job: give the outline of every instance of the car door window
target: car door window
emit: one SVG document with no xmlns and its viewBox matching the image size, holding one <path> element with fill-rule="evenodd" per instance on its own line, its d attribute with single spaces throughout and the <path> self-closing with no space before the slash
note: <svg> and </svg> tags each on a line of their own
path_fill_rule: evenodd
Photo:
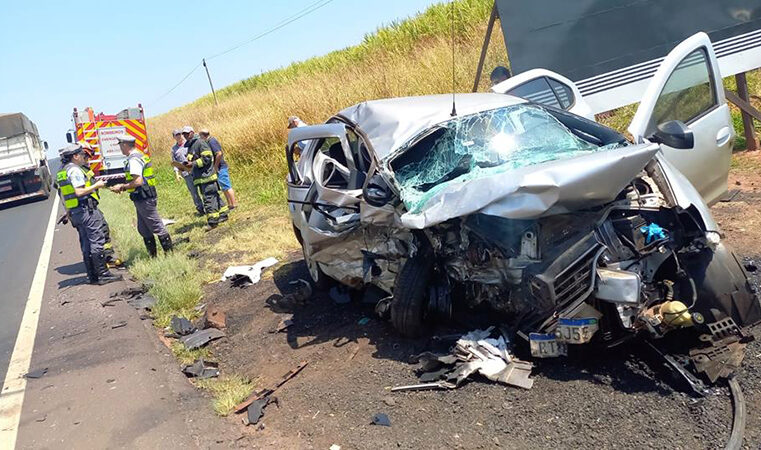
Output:
<svg viewBox="0 0 761 450">
<path fill-rule="evenodd" d="M 710 64 L 706 52 L 702 47 L 691 53 L 679 63 L 667 80 L 655 104 L 651 120 L 647 128 L 648 135 L 656 131 L 657 125 L 671 120 L 678 120 L 688 124 L 716 106 L 718 103 L 714 94 L 713 83 Z"/>
<path fill-rule="evenodd" d="M 546 77 L 541 77 L 529 81 L 514 88 L 506 93 L 507 94 L 523 98 L 533 102 L 558 108 L 562 107 L 547 80 Z"/>
<path fill-rule="evenodd" d="M 567 110 L 573 106 L 575 102 L 575 100 L 572 89 L 568 86 L 552 78 L 546 77 L 553 91 L 556 96 L 561 108 Z"/>
<path fill-rule="evenodd" d="M 328 157 L 330 161 L 322 166 L 322 173 L 314 175 L 321 177 L 322 184 L 326 187 L 337 189 L 349 189 L 350 181 L 350 173 L 347 167 L 347 161 L 343 151 L 340 139 L 336 137 L 323 138 L 319 143 L 316 151 Z"/>
</svg>

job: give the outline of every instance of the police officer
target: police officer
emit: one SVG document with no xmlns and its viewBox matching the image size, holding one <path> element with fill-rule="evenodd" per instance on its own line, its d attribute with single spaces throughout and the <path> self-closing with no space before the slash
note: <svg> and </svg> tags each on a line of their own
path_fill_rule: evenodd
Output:
<svg viewBox="0 0 761 450">
<path fill-rule="evenodd" d="M 123 278 L 119 275 L 113 275 L 106 266 L 106 258 L 103 247 L 105 242 L 101 220 L 102 216 L 97 207 L 99 199 L 97 190 L 105 186 L 103 180 L 93 183 L 86 175 L 82 167 L 85 163 L 85 156 L 81 145 L 73 144 L 60 151 L 62 168 L 56 175 L 59 192 L 72 224 L 77 230 L 89 283 L 103 285 Z"/>
<path fill-rule="evenodd" d="M 115 254 L 111 240 L 109 226 L 103 214 L 99 209 L 95 209 L 94 214 L 98 215 L 101 222 L 105 241 L 104 246 L 104 253 L 106 257 L 107 265 L 111 265 L 111 267 L 120 265 L 122 262 L 115 258 Z M 86 179 L 91 184 L 95 184 L 95 174 L 90 165 L 90 161 L 94 155 L 94 149 L 89 143 L 81 141 L 79 143 L 83 149 L 85 157 L 85 163 L 82 167 L 85 172 Z M 97 189 L 94 195 L 98 195 Z"/>
<path fill-rule="evenodd" d="M 150 257 L 157 256 L 156 240 L 154 234 L 158 236 L 161 245 L 165 253 L 172 251 L 172 240 L 157 210 L 157 200 L 156 181 L 150 157 L 135 148 L 135 138 L 129 135 L 118 138 L 118 144 L 123 155 L 127 157 L 125 165 L 125 175 L 127 183 L 114 185 L 111 190 L 117 193 L 127 191 L 136 208 L 137 216 L 137 228 L 139 233 L 143 238 Z"/>
<path fill-rule="evenodd" d="M 219 192 L 218 177 L 215 168 L 215 157 L 207 142 L 195 135 L 193 128 L 186 125 L 181 131 L 186 140 L 185 146 L 188 148 L 187 157 L 188 162 L 184 166 L 192 170 L 194 184 L 198 189 L 203 202 L 207 218 L 207 231 L 216 228 L 222 222 L 228 220 L 227 206 L 222 202 Z"/>
</svg>

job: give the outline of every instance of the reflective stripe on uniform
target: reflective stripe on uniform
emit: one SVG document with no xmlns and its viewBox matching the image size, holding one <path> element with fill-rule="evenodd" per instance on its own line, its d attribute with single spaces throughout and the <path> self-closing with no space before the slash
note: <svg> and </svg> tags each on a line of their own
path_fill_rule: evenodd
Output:
<svg viewBox="0 0 761 450">
<path fill-rule="evenodd" d="M 56 180 L 61 194 L 64 200 L 64 205 L 67 210 L 71 210 L 80 206 L 79 197 L 75 194 L 75 189 L 68 175 L 68 170 L 74 167 L 82 171 L 85 176 L 85 188 L 92 186 L 91 179 L 88 174 L 92 172 L 86 172 L 79 166 L 74 163 L 67 163 L 56 175 Z M 99 200 L 97 192 L 93 191 L 90 195 L 96 200 Z"/>
<path fill-rule="evenodd" d="M 85 172 L 86 182 L 85 186 L 90 187 L 93 183 L 93 182 L 95 175 L 94 173 L 91 169 Z M 99 195 L 99 194 L 97 190 L 95 190 L 90 194 L 96 201 L 100 202 Z"/>
<path fill-rule="evenodd" d="M 141 176 L 144 182 L 143 187 L 127 189 L 127 192 L 132 193 L 141 188 L 156 187 L 156 180 L 150 157 L 148 155 L 142 154 L 141 156 L 135 155 L 130 155 L 125 162 L 125 178 L 128 183 L 132 181 L 133 177 L 129 170 L 129 163 L 131 159 L 139 157 L 143 163 L 142 173 Z"/>
<path fill-rule="evenodd" d="M 214 174 L 208 177 L 201 178 L 195 179 L 193 181 L 194 185 L 207 184 L 205 183 L 213 182 L 217 180 L 217 175 L 215 172 Z"/>
</svg>

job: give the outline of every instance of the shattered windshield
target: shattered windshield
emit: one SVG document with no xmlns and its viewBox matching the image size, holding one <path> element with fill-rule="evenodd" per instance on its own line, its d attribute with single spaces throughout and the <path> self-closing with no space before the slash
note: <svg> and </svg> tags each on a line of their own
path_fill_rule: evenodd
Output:
<svg viewBox="0 0 761 450">
<path fill-rule="evenodd" d="M 409 212 L 416 212 L 435 193 L 453 180 L 466 181 L 549 161 L 572 158 L 584 154 L 605 149 L 577 137 L 565 126 L 554 117 L 538 106 L 521 104 L 482 112 L 453 119 L 439 125 L 404 152 L 392 160 L 390 164 L 400 189 L 401 198 Z"/>
</svg>

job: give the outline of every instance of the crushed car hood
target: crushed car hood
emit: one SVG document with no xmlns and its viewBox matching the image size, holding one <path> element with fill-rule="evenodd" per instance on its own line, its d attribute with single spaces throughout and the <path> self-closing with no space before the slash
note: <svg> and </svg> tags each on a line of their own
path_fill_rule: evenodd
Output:
<svg viewBox="0 0 761 450">
<path fill-rule="evenodd" d="M 528 166 L 486 177 L 464 181 L 457 179 L 449 181 L 417 211 L 404 213 L 400 219 L 404 226 L 413 229 L 423 229 L 453 218 L 479 213 L 513 219 L 531 219 L 549 215 L 560 214 L 613 201 L 616 197 L 644 168 L 659 150 L 658 144 L 642 144 L 634 146 L 628 146 L 567 159 Z"/>
</svg>

